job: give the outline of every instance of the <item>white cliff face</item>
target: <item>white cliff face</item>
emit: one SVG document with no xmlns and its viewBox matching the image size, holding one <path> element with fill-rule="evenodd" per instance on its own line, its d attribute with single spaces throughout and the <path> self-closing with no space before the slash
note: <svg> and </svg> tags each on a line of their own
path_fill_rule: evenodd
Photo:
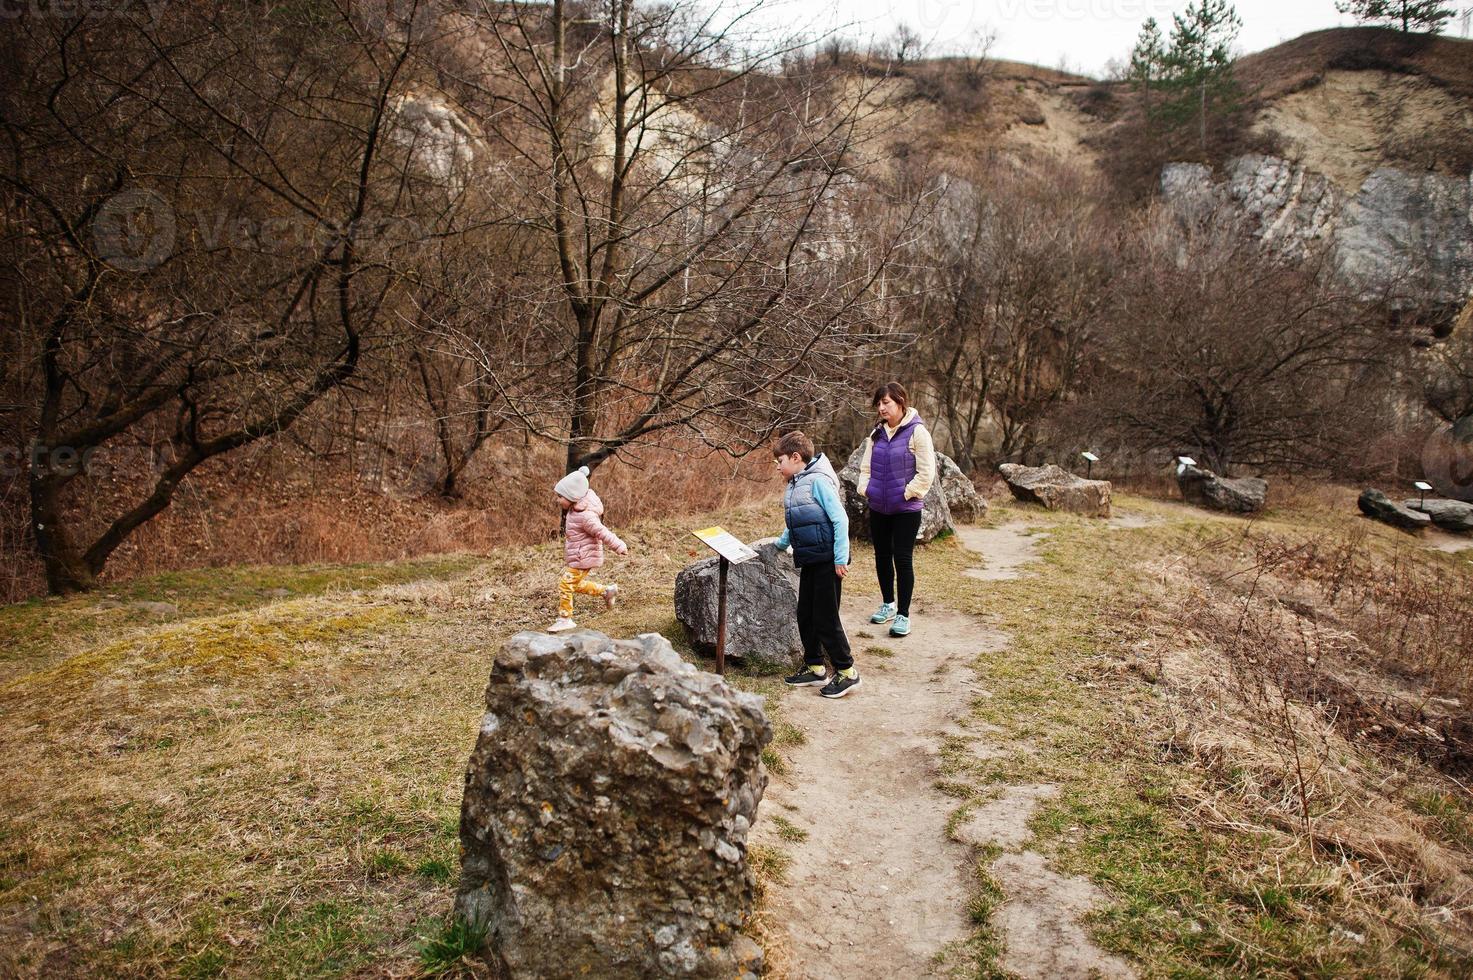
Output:
<svg viewBox="0 0 1473 980">
<path fill-rule="evenodd" d="M 1370 175 L 1342 213 L 1338 240 L 1342 265 L 1348 276 L 1363 282 L 1392 284 L 1396 292 L 1424 297 L 1439 304 L 1462 304 L 1473 292 L 1473 175 L 1461 179 L 1426 173 L 1417 174 L 1383 167 Z"/>
<path fill-rule="evenodd" d="M 1455 177 L 1383 167 L 1374 171 L 1350 194 L 1325 176 L 1278 157 L 1247 155 L 1230 160 L 1221 179 L 1202 164 L 1171 164 L 1164 168 L 1159 182 L 1163 197 L 1179 209 L 1193 211 L 1229 203 L 1250 217 L 1262 239 L 1293 255 L 1326 243 L 1333 248 L 1342 273 L 1370 293 L 1390 295 L 1397 306 L 1461 306 L 1473 293 L 1473 176 Z"/>
<path fill-rule="evenodd" d="M 409 150 L 411 162 L 435 180 L 445 184 L 456 194 L 462 189 L 474 163 L 477 150 L 484 149 L 484 141 L 453 107 L 439 97 L 429 94 L 410 92 L 399 97 L 393 107 L 393 123 L 387 134 L 391 140 Z"/>
</svg>

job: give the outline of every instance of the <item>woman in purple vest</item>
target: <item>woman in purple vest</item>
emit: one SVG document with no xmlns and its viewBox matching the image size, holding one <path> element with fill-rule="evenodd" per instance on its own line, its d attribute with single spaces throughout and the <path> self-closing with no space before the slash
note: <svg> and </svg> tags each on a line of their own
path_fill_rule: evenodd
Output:
<svg viewBox="0 0 1473 980">
<path fill-rule="evenodd" d="M 910 633 L 910 604 L 914 585 L 913 550 L 920 529 L 923 499 L 935 479 L 937 464 L 931 437 L 914 408 L 909 408 L 907 392 L 897 381 L 877 387 L 872 400 L 880 421 L 864 443 L 857 487 L 868 503 L 878 578 L 884 602 L 870 619 L 875 624 L 892 621 L 890 636 L 901 637 Z"/>
</svg>

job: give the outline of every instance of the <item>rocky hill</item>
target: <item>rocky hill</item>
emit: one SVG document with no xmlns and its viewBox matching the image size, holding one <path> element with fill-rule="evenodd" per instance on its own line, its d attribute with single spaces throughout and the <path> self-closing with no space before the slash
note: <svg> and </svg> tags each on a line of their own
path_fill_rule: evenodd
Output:
<svg viewBox="0 0 1473 980">
<path fill-rule="evenodd" d="M 1296 251 L 1327 242 L 1338 250 L 1344 269 L 1365 291 L 1384 297 L 1393 308 L 1423 310 L 1442 330 L 1450 327 L 1473 291 L 1473 41 L 1368 28 L 1317 31 L 1239 60 L 1235 71 L 1246 96 L 1240 152 L 1174 163 L 1147 159 L 1123 164 L 1124 177 L 1152 187 L 1179 206 L 1233 203 L 1249 216 L 1263 236 Z M 956 62 L 938 60 L 903 71 L 905 113 L 896 143 L 934 145 L 941 167 L 961 169 L 999 155 L 1029 162 L 1044 155 L 1123 178 L 1121 161 L 1106 161 L 1136 117 L 1135 96 L 1126 82 L 1099 82 L 1004 61 L 990 67 L 984 84 L 969 92 Z"/>
</svg>

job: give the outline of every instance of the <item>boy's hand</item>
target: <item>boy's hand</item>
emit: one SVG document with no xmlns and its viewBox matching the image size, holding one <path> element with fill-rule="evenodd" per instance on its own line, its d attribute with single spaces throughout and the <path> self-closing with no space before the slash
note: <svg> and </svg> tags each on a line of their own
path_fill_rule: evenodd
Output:
<svg viewBox="0 0 1473 980">
<path fill-rule="evenodd" d="M 847 573 L 847 566 L 843 565 L 835 565 L 835 573 L 838 578 L 843 579 Z"/>
</svg>

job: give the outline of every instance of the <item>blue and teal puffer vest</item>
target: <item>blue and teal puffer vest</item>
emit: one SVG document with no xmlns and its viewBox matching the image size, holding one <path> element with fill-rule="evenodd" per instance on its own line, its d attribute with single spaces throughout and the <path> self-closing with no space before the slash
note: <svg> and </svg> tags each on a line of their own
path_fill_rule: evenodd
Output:
<svg viewBox="0 0 1473 980">
<path fill-rule="evenodd" d="M 839 485 L 837 477 L 825 455 L 819 454 L 789 481 L 785 494 L 785 516 L 795 567 L 833 563 L 835 558 L 835 544 L 833 524 L 816 497 L 814 490 L 815 480 L 828 479 L 837 495 Z"/>
</svg>

